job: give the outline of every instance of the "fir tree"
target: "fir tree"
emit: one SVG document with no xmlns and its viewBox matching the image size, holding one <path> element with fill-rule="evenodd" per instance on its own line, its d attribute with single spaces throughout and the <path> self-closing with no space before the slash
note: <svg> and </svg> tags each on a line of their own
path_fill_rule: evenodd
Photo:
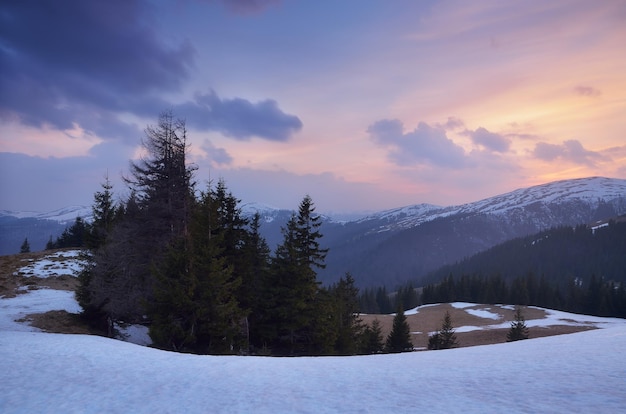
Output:
<svg viewBox="0 0 626 414">
<path fill-rule="evenodd" d="M 381 326 L 380 327 L 380 322 L 377 318 L 373 320 L 371 327 L 367 324 L 360 335 L 360 353 L 365 354 L 374 354 L 382 352 L 384 349 L 384 345 Z"/>
<path fill-rule="evenodd" d="M 101 324 L 103 320 L 115 320 L 122 319 L 129 322 L 142 322 L 146 313 L 145 305 L 152 301 L 159 267 L 168 255 L 169 248 L 181 239 L 187 237 L 189 221 L 194 201 L 193 168 L 186 165 L 186 154 L 187 148 L 185 123 L 181 120 L 174 120 L 170 111 L 160 115 L 157 126 L 147 126 L 143 143 L 147 156 L 137 162 L 131 163 L 131 178 L 124 178 L 131 190 L 125 206 L 117 208 L 115 222 L 106 238 L 107 242 L 97 248 L 93 253 L 93 264 L 88 267 L 84 279 L 87 285 L 82 288 L 80 304 L 87 314 L 97 315 L 97 324 Z M 106 226 L 109 208 L 94 207 L 104 214 L 96 219 Z M 104 202 L 108 196 L 106 187 L 103 192 Z M 101 198 L 96 197 L 96 204 Z"/>
<path fill-rule="evenodd" d="M 265 305 L 264 325 L 271 324 L 276 331 L 272 333 L 270 329 L 263 329 L 274 338 L 265 338 L 274 345 L 278 353 L 296 354 L 311 353 L 313 342 L 312 327 L 316 318 L 316 296 L 319 291 L 319 284 L 316 279 L 316 268 L 323 268 L 327 249 L 322 249 L 318 241 L 322 236 L 319 230 L 321 224 L 320 217 L 314 213 L 315 209 L 310 197 L 306 196 L 301 203 L 297 215 L 292 215 L 283 230 L 283 241 L 277 248 L 271 267 L 271 278 L 268 288 L 268 296 L 272 300 Z"/>
<path fill-rule="evenodd" d="M 26 237 L 20 248 L 20 253 L 29 253 L 30 251 L 30 245 L 27 238 Z"/>
<path fill-rule="evenodd" d="M 354 279 L 350 273 L 346 273 L 345 277 L 340 278 L 339 282 L 332 288 L 336 310 L 337 341 L 335 347 L 336 352 L 341 355 L 351 355 L 357 352 L 357 339 L 362 327 L 361 321 L 359 317 L 358 289 L 355 285 Z"/>
<path fill-rule="evenodd" d="M 394 315 L 392 330 L 386 340 L 385 349 L 387 352 L 394 353 L 412 351 L 413 347 L 410 334 L 410 329 L 401 304 L 399 304 L 397 310 L 395 317 Z"/>
<path fill-rule="evenodd" d="M 516 305 L 514 320 L 511 324 L 509 331 L 507 334 L 507 342 L 510 342 L 519 340 L 528 339 L 529 335 L 528 329 L 525 323 L 525 319 L 522 312 L 522 308 Z"/>
<path fill-rule="evenodd" d="M 113 186 L 110 181 L 108 175 L 106 175 L 105 182 L 101 184 L 103 190 L 94 193 L 94 203 L 92 207 L 93 218 L 89 242 L 90 249 L 96 249 L 100 246 L 105 243 L 113 227 L 116 214 L 116 207 L 113 198 Z"/>
<path fill-rule="evenodd" d="M 458 347 L 459 345 L 454 329 L 453 329 L 451 317 L 447 310 L 445 314 L 443 320 L 441 329 L 437 332 L 429 337 L 428 349 L 434 350 L 441 349 L 448 349 Z"/>
</svg>

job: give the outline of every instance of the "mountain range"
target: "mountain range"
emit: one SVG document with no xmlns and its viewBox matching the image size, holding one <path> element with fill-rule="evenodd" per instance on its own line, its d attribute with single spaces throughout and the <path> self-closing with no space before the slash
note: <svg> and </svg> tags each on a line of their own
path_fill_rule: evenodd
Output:
<svg viewBox="0 0 626 414">
<path fill-rule="evenodd" d="M 323 215 L 321 231 L 324 236 L 320 243 L 329 250 L 326 260 L 326 268 L 318 270 L 318 278 L 323 283 L 332 283 L 349 271 L 361 287 L 385 285 L 392 288 L 409 280 L 419 282 L 430 272 L 444 265 L 451 264 L 508 240 L 529 235 L 554 227 L 568 225 L 590 224 L 626 213 L 626 180 L 600 177 L 591 177 L 559 181 L 516 190 L 508 193 L 466 204 L 444 207 L 427 204 L 419 204 L 378 212 L 359 219 L 346 221 Z M 32 250 L 42 250 L 50 236 L 57 237 L 78 215 L 88 220 L 91 212 L 89 207 L 77 206 L 48 213 L 36 213 L 0 211 L 0 254 L 16 253 L 24 239 L 28 237 Z M 241 205 L 243 215 L 250 216 L 258 211 L 261 216 L 261 231 L 272 249 L 282 241 L 281 229 L 294 212 L 252 203 Z"/>
</svg>

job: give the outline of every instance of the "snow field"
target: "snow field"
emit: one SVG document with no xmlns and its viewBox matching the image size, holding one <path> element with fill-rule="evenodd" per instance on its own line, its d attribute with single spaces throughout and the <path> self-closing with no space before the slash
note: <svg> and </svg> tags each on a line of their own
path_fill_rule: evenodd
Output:
<svg viewBox="0 0 626 414">
<path fill-rule="evenodd" d="M 72 292 L 40 288 L 0 302 L 0 413 L 288 413 L 383 413 L 444 412 L 483 413 L 549 413 L 626 412 L 626 359 L 622 356 L 626 345 L 626 320 L 594 317 L 551 311 L 546 319 L 526 321 L 529 326 L 564 324 L 594 324 L 604 329 L 502 344 L 446 350 L 370 356 L 281 358 L 228 356 L 200 356 L 167 352 L 116 340 L 94 336 L 42 333 L 24 323 L 14 322 L 27 314 L 63 309 L 69 312 L 80 312 Z M 494 320 L 493 306 L 480 308 L 476 304 L 454 303 L 454 307 Z M 146 329 L 129 326 L 123 329 L 132 339 L 146 338 Z M 419 313 L 420 307 L 407 312 Z M 473 327 L 458 327 L 457 331 Z"/>
<path fill-rule="evenodd" d="M 626 406 L 626 360 L 621 355 L 626 346 L 626 325 L 574 334 L 528 340 L 513 343 L 438 351 L 354 357 L 307 357 L 295 358 L 200 356 L 171 353 L 99 337 L 22 332 L 5 332 L 0 338 L 0 350 L 5 367 L 0 373 L 0 411 L 4 413 L 100 412 L 115 413 L 250 413 L 371 413 L 438 412 L 491 413 L 622 412 Z"/>
</svg>

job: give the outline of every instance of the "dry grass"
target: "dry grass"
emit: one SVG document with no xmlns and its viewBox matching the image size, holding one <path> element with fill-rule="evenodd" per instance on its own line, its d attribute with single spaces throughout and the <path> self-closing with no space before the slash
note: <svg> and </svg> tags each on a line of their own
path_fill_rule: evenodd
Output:
<svg viewBox="0 0 626 414">
<path fill-rule="evenodd" d="M 44 257 L 63 250 L 52 250 L 41 252 L 24 253 L 12 255 L 0 256 L 0 297 L 14 297 L 19 294 L 26 293 L 25 287 L 28 290 L 41 288 L 45 288 L 74 291 L 78 284 L 76 277 L 68 275 L 51 276 L 46 278 L 39 278 L 32 275 L 21 273 L 20 269 Z M 60 258 L 50 258 L 46 260 L 61 262 L 67 260 L 61 256 Z"/>
<path fill-rule="evenodd" d="M 419 313 L 414 315 L 407 315 L 407 320 L 409 324 L 414 348 L 427 348 L 429 334 L 440 329 L 445 312 L 449 311 L 454 327 L 475 326 L 480 327 L 514 321 L 514 311 L 491 305 L 477 305 L 462 309 L 457 309 L 448 304 L 439 304 L 420 309 Z M 461 347 L 499 343 L 505 343 L 508 328 L 502 329 L 493 329 L 477 330 L 469 332 L 457 332 L 456 334 Z M 529 337 L 532 338 L 577 332 L 595 328 L 590 326 L 584 327 L 579 327 L 563 325 L 555 325 L 546 328 L 534 327 L 529 329 Z M 394 315 L 362 315 L 361 320 L 370 326 L 374 319 L 379 319 L 384 338 L 391 332 Z M 524 308 L 524 316 L 526 320 L 541 319 L 546 317 L 545 311 L 532 308 Z M 500 315 L 498 320 L 491 319 L 474 316 L 465 311 L 469 309 L 477 309 L 488 310 L 492 313 Z"/>
</svg>

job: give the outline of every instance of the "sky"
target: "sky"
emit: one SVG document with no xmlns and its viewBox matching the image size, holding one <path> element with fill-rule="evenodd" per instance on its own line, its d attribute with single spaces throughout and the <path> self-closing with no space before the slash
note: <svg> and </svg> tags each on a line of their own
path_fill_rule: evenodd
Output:
<svg viewBox="0 0 626 414">
<path fill-rule="evenodd" d="M 332 1 L 278 0 L 180 0 L 169 2 L 140 0 L 93 2 L 75 1 L 25 3 L 15 0 L 0 4 L 0 209 L 18 211 L 47 211 L 71 205 L 90 205 L 108 175 L 119 198 L 128 192 L 120 177 L 129 172 L 129 161 L 140 157 L 144 128 L 157 122 L 159 114 L 168 110 L 186 122 L 190 147 L 188 161 L 198 167 L 195 178 L 201 191 L 220 178 L 240 200 L 294 210 L 305 195 L 311 195 L 319 213 L 373 211 L 421 203 L 446 206 L 471 202 L 520 188 L 562 179 L 598 176 L 626 179 L 626 2 L 559 0 L 548 2 L 361 0 Z"/>
</svg>

